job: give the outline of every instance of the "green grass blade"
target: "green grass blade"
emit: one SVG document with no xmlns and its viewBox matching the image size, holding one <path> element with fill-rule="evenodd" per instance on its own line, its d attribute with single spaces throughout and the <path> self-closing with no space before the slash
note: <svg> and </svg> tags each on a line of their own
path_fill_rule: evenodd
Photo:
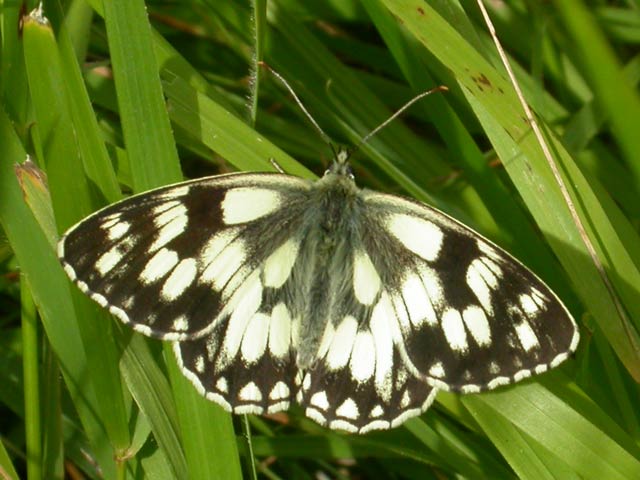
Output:
<svg viewBox="0 0 640 480">
<path fill-rule="evenodd" d="M 116 0 L 104 3 L 108 39 L 117 90 L 120 115 L 127 153 L 130 159 L 131 171 L 136 191 L 141 191 L 183 179 L 163 98 L 159 77 L 159 71 L 153 51 L 153 42 L 144 4 L 139 0 Z"/>
<path fill-rule="evenodd" d="M 142 2 L 114 2 L 105 4 L 105 15 L 114 69 L 120 115 L 127 152 L 130 161 L 133 184 L 138 191 L 152 187 L 181 180 L 182 176 L 165 106 L 163 100 L 158 66 L 153 55 L 148 54 L 153 51 L 152 37 Z M 209 464 L 221 464 L 234 471 L 233 459 L 238 457 L 232 446 L 236 445 L 232 429 L 214 430 L 216 425 L 210 425 L 211 417 L 205 409 L 185 410 L 184 406 L 196 401 L 197 392 L 193 389 L 180 388 L 184 378 L 173 380 L 179 385 L 172 388 L 176 403 L 180 405 L 179 416 L 183 417 L 180 421 L 182 438 L 206 438 L 212 443 L 187 442 L 183 444 L 189 470 L 200 471 Z M 157 419 L 149 418 L 151 424 L 157 423 Z M 137 46 L 134 50 L 130 48 L 132 42 Z M 207 435 L 203 434 L 200 428 L 206 429 Z"/>
<path fill-rule="evenodd" d="M 64 69 L 52 32 L 45 19 L 34 15 L 25 23 L 23 34 L 25 45 L 25 60 L 34 106 L 38 136 L 51 191 L 51 197 L 58 227 L 64 229 L 89 212 L 89 205 L 93 203 L 91 190 L 83 175 L 80 160 L 82 154 L 76 143 L 77 133 L 74 127 Z M 118 372 L 118 361 L 120 354 L 114 341 L 111 326 L 106 314 L 85 296 L 76 291 L 73 295 L 79 329 L 85 345 L 93 345 L 87 352 L 87 362 L 92 371 L 105 374 L 92 376 L 91 380 L 96 389 L 96 406 L 117 452 L 128 449 L 129 440 L 128 423 L 124 395 Z M 78 180 L 69 187 L 69 172 L 75 172 Z M 49 64 L 47 69 L 41 68 L 44 63 Z M 104 320 L 95 322 L 96 317 Z"/>
<path fill-rule="evenodd" d="M 624 439 L 616 437 L 626 435 L 620 431 L 611 434 L 602 430 L 598 419 L 589 419 L 585 412 L 577 411 L 562 398 L 536 384 L 525 384 L 512 389 L 508 392 L 493 392 L 484 395 L 464 398 L 463 403 L 475 414 L 477 419 L 490 434 L 498 437 L 505 430 L 500 431 L 504 424 L 500 421 L 495 422 L 496 416 L 501 416 L 544 447 L 547 455 L 556 456 L 583 478 L 596 479 L 606 478 L 623 480 L 637 477 L 640 473 L 640 450 L 631 438 Z M 518 443 L 503 445 L 503 452 L 514 464 L 522 454 L 518 449 Z M 526 458 L 516 470 L 528 471 L 528 478 L 536 478 L 533 474 L 533 462 Z M 484 409 L 490 408 L 490 413 Z"/>
<path fill-rule="evenodd" d="M 568 32 L 576 47 L 575 52 L 584 70 L 585 76 L 591 85 L 599 107 L 605 111 L 611 126 L 611 131 L 626 159 L 627 166 L 635 178 L 635 184 L 640 186 L 640 160 L 637 155 L 640 150 L 640 137 L 637 133 L 637 126 L 640 122 L 640 95 L 625 79 L 624 74 L 612 46 L 604 36 L 591 13 L 581 0 L 563 0 L 554 2 Z"/>
<path fill-rule="evenodd" d="M 19 477 L 4 446 L 3 442 L 0 441 L 0 476 L 9 480 L 19 480 Z"/>
<path fill-rule="evenodd" d="M 70 297 L 70 286 L 51 247 L 52 240 L 45 237 L 24 201 L 20 188 L 14 173 L 14 163 L 23 160 L 26 155 L 5 113 L 0 109 L 0 206 L 0 221 L 23 271 L 27 275 L 35 302 L 39 311 L 47 337 L 59 359 L 62 373 L 83 425 L 85 433 L 91 442 L 93 452 L 106 476 L 115 472 L 112 447 L 96 410 L 95 392 L 91 383 L 86 381 L 89 374 L 86 358 Z"/>
<path fill-rule="evenodd" d="M 38 326 L 36 308 L 27 283 L 24 278 L 21 283 L 22 318 L 23 356 L 25 419 L 26 423 L 26 447 L 27 475 L 31 478 L 41 478 L 43 473 L 42 466 L 43 454 L 42 450 L 43 438 L 41 427 L 42 423 L 40 405 L 40 382 L 38 354 Z"/>
</svg>

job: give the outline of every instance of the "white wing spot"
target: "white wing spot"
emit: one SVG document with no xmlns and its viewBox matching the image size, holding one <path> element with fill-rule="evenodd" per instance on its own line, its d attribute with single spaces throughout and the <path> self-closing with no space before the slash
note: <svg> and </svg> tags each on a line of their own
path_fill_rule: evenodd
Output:
<svg viewBox="0 0 640 480">
<path fill-rule="evenodd" d="M 521 344 L 525 351 L 529 351 L 535 348 L 539 347 L 539 342 L 537 337 L 535 333 L 528 322 L 524 321 L 515 327 L 516 333 Z"/>
<path fill-rule="evenodd" d="M 487 388 L 489 389 L 493 389 L 499 387 L 497 386 L 506 385 L 510 383 L 511 383 L 511 379 L 509 377 L 499 376 L 498 376 L 487 383 Z"/>
<path fill-rule="evenodd" d="M 501 370 L 499 364 L 498 365 L 495 361 L 491 361 L 489 365 L 489 372 L 493 375 L 497 375 Z"/>
<path fill-rule="evenodd" d="M 175 202 L 175 203 L 171 208 L 164 210 L 161 214 L 154 218 L 154 223 L 157 228 L 161 228 L 177 218 L 187 218 L 187 209 L 185 205 L 179 202 Z"/>
<path fill-rule="evenodd" d="M 159 219 L 177 210 L 184 210 L 184 214 L 177 215 L 161 226 L 158 231 L 157 236 L 153 243 L 149 246 L 149 251 L 153 251 L 168 244 L 172 240 L 182 234 L 186 229 L 188 222 L 188 218 L 186 214 L 186 208 L 182 206 L 176 207 L 164 213 L 156 219 Z"/>
<path fill-rule="evenodd" d="M 340 430 L 352 433 L 358 433 L 358 428 L 354 425 L 344 420 L 337 419 L 330 422 L 329 428 L 336 430 Z"/>
<path fill-rule="evenodd" d="M 253 382 L 249 382 L 241 389 L 238 395 L 239 399 L 243 401 L 258 402 L 262 401 L 262 395 L 257 385 Z"/>
<path fill-rule="evenodd" d="M 269 399 L 274 400 L 287 399 L 290 395 L 290 390 L 286 383 L 282 381 L 278 381 L 274 386 L 269 395 Z"/>
<path fill-rule="evenodd" d="M 405 408 L 410 404 L 411 400 L 411 396 L 409 392 L 409 390 L 405 390 L 402 396 L 400 404 L 401 408 Z"/>
<path fill-rule="evenodd" d="M 186 316 L 185 315 L 181 315 L 174 320 L 172 326 L 174 330 L 179 331 L 186 331 L 188 328 L 188 320 Z"/>
<path fill-rule="evenodd" d="M 311 377 L 310 373 L 307 372 L 304 377 L 302 384 L 302 389 L 306 391 L 307 390 L 308 390 L 311 384 Z"/>
<path fill-rule="evenodd" d="M 117 224 L 117 223 L 120 222 L 121 215 L 122 217 L 121 213 L 115 212 L 117 213 L 114 213 L 104 217 L 102 222 L 100 226 L 105 231 Z"/>
<path fill-rule="evenodd" d="M 399 326 L 401 330 L 406 335 L 410 333 L 411 327 L 409 316 L 402 295 L 391 295 L 391 299 L 393 311 L 397 320 Z"/>
<path fill-rule="evenodd" d="M 533 286 L 530 290 L 531 295 L 533 300 L 538 306 L 538 307 L 543 308 L 548 300 L 546 296 L 542 294 L 539 290 L 534 287 Z"/>
<path fill-rule="evenodd" d="M 250 364 L 254 363 L 262 357 L 266 349 L 268 339 L 270 319 L 269 316 L 263 313 L 256 313 L 249 322 L 245 330 L 241 348 L 242 357 Z"/>
<path fill-rule="evenodd" d="M 358 420 L 360 413 L 357 405 L 352 398 L 347 398 L 336 410 L 336 415 L 342 417 L 354 420 Z"/>
<path fill-rule="evenodd" d="M 373 375 L 376 364 L 374 339 L 371 333 L 367 331 L 361 331 L 356 335 L 350 362 L 350 368 L 352 377 L 359 382 L 363 382 L 367 380 Z"/>
<path fill-rule="evenodd" d="M 264 409 L 259 406 L 251 404 L 240 405 L 234 406 L 233 411 L 236 414 L 249 414 L 260 415 L 264 413 Z"/>
<path fill-rule="evenodd" d="M 467 337 L 462 318 L 459 311 L 454 309 L 447 309 L 442 316 L 442 327 L 447 341 L 452 350 L 459 351 L 464 351 L 468 350 Z"/>
<path fill-rule="evenodd" d="M 402 286 L 402 293 L 410 321 L 414 326 L 419 327 L 426 321 L 428 324 L 433 325 L 437 324 L 437 317 L 423 283 L 421 277 L 410 272 L 406 277 Z"/>
<path fill-rule="evenodd" d="M 374 418 L 381 416 L 384 414 L 384 410 L 382 406 L 379 404 L 372 409 L 369 415 L 369 417 Z"/>
<path fill-rule="evenodd" d="M 514 382 L 518 382 L 522 380 L 531 376 L 532 372 L 529 370 L 522 370 L 518 372 L 513 376 Z"/>
<path fill-rule="evenodd" d="M 192 258 L 188 258 L 180 261 L 165 282 L 160 293 L 161 297 L 166 301 L 171 301 L 177 298 L 191 285 L 197 274 L 197 267 L 196 260 Z"/>
<path fill-rule="evenodd" d="M 312 395 L 310 400 L 310 404 L 316 406 L 326 412 L 329 408 L 329 404 L 326 393 L 325 391 L 318 391 Z"/>
<path fill-rule="evenodd" d="M 437 362 L 431 366 L 429 370 L 428 375 L 431 377 L 439 378 L 443 378 L 445 375 L 445 371 L 442 362 Z"/>
<path fill-rule="evenodd" d="M 320 342 L 320 346 L 318 349 L 317 357 L 322 358 L 326 355 L 332 343 L 335 333 L 335 329 L 331 321 L 326 322 L 326 326 L 324 331 Z M 298 345 L 296 342 L 296 346 Z"/>
<path fill-rule="evenodd" d="M 107 236 L 109 240 L 114 241 L 120 238 L 130 230 L 131 224 L 127 222 L 119 222 L 107 228 Z"/>
<path fill-rule="evenodd" d="M 228 386 L 226 378 L 222 377 L 221 377 L 217 380 L 216 385 L 216 389 L 224 393 L 228 393 Z"/>
<path fill-rule="evenodd" d="M 438 308 L 441 309 L 445 304 L 444 291 L 439 277 L 436 270 L 423 265 L 424 266 L 419 267 L 419 273 L 429 298 L 430 302 L 434 309 Z M 437 321 L 433 318 L 434 323 Z M 428 322 L 429 318 L 427 318 Z"/>
<path fill-rule="evenodd" d="M 195 367 L 196 371 L 200 373 L 200 374 L 204 373 L 205 369 L 205 361 L 204 356 L 200 355 L 196 358 Z"/>
<path fill-rule="evenodd" d="M 152 208 L 152 215 L 157 216 L 168 210 L 180 205 L 180 202 L 176 200 L 172 201 L 170 201 L 162 203 Z"/>
<path fill-rule="evenodd" d="M 354 251 L 354 260 L 353 285 L 356 298 L 364 305 L 371 305 L 374 301 L 381 287 L 381 280 L 368 254 L 361 250 Z"/>
<path fill-rule="evenodd" d="M 228 322 L 227 334 L 224 337 L 223 347 L 225 360 L 230 360 L 235 356 L 239 348 L 247 326 L 250 320 L 260 307 L 262 300 L 262 287 L 257 269 L 235 293 L 226 307 L 232 312 Z"/>
<path fill-rule="evenodd" d="M 522 294 L 519 298 L 520 304 L 525 314 L 530 318 L 534 316 L 539 312 L 539 308 L 537 304 L 531 296 L 526 294 Z"/>
<path fill-rule="evenodd" d="M 299 242 L 292 238 L 290 239 L 277 248 L 267 259 L 264 264 L 263 274 L 265 287 L 280 288 L 288 279 L 298 254 Z"/>
<path fill-rule="evenodd" d="M 351 316 L 346 316 L 337 328 L 328 351 L 326 359 L 329 369 L 336 370 L 345 366 L 349 360 L 354 343 L 357 331 L 357 320 Z"/>
<path fill-rule="evenodd" d="M 546 372 L 548 369 L 548 365 L 544 364 L 540 364 L 534 368 L 534 372 L 537 374 L 540 374 Z"/>
<path fill-rule="evenodd" d="M 237 239 L 232 241 L 229 239 L 230 235 L 216 235 L 204 248 L 201 261 L 206 267 L 201 276 L 201 281 L 207 283 L 212 283 L 213 287 L 216 291 L 221 291 L 237 271 L 241 269 L 246 259 L 246 250 L 243 240 Z"/>
<path fill-rule="evenodd" d="M 123 259 L 124 255 L 120 250 L 118 245 L 115 245 L 102 255 L 100 257 L 97 261 L 95 265 L 96 270 L 103 276 L 109 272 Z"/>
<path fill-rule="evenodd" d="M 383 420 L 375 420 L 363 426 L 359 431 L 360 434 L 364 434 L 370 431 L 375 430 L 385 430 L 390 428 L 390 422 Z"/>
<path fill-rule="evenodd" d="M 325 425 L 326 423 L 326 418 L 317 410 L 313 408 L 309 407 L 305 409 L 305 416 L 313 420 L 321 425 Z"/>
<path fill-rule="evenodd" d="M 226 194 L 221 206 L 223 214 L 223 220 L 225 224 L 232 225 L 254 221 L 267 215 L 280 208 L 282 201 L 280 194 L 276 191 L 266 189 L 246 187 L 240 187 L 229 190 Z"/>
<path fill-rule="evenodd" d="M 480 260 L 476 259 L 469 265 L 466 275 L 466 283 L 476 296 L 484 309 L 489 315 L 493 315 L 493 310 L 491 289 L 497 287 L 497 280 L 491 271 Z"/>
<path fill-rule="evenodd" d="M 164 248 L 156 252 L 151 259 L 147 263 L 139 276 L 139 280 L 146 285 L 156 282 L 162 278 L 178 264 L 178 256 L 175 251 Z"/>
<path fill-rule="evenodd" d="M 490 346 L 492 341 L 489 322 L 483 310 L 477 306 L 471 305 L 465 309 L 462 316 L 465 324 L 467 328 L 476 342 L 480 346 Z"/>
<path fill-rule="evenodd" d="M 175 186 L 177 187 L 169 188 L 168 190 L 161 194 L 160 198 L 167 199 L 171 199 L 186 196 L 189 192 L 190 186 L 188 185 Z"/>
<path fill-rule="evenodd" d="M 425 260 L 430 261 L 435 261 L 438 257 L 439 253 L 441 249 L 444 235 L 442 230 L 435 224 L 429 221 L 418 217 L 405 214 L 391 214 L 387 220 L 387 229 L 408 249 Z"/>
<path fill-rule="evenodd" d="M 393 342 L 388 322 L 392 321 L 394 315 L 392 307 L 387 294 L 384 291 L 371 314 L 370 326 L 375 346 L 375 386 L 377 392 L 387 403 L 391 397 L 391 381 L 393 366 Z"/>
<path fill-rule="evenodd" d="M 269 333 L 269 350 L 270 354 L 277 358 L 282 358 L 289 352 L 291 341 L 291 319 L 287 308 L 284 303 L 281 302 L 274 307 L 272 311 Z"/>
</svg>

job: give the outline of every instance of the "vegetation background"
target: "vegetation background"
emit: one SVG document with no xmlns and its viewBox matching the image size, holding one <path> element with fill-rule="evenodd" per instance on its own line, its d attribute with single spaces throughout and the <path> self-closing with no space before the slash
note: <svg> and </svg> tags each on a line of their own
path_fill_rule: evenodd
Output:
<svg viewBox="0 0 640 480">
<path fill-rule="evenodd" d="M 424 478 L 640 479 L 640 238 L 640 104 L 637 87 L 640 76 L 640 1 L 577 0 L 485 2 L 528 101 L 535 112 L 585 231 L 581 234 L 508 80 L 475 0 L 290 0 L 221 2 L 213 0 L 68 0 L 45 1 L 42 12 L 27 17 L 38 1 L 1 0 L 0 5 L 0 431 L 0 478 L 286 478 Z M 429 96 L 363 146 L 353 160 L 358 184 L 427 201 L 468 224 L 508 249 L 545 279 L 566 303 L 580 324 L 582 337 L 576 357 L 553 372 L 486 394 L 462 396 L 440 393 L 432 409 L 399 428 L 360 436 L 341 435 L 316 426 L 297 410 L 271 417 L 233 418 L 200 397 L 177 370 L 169 346 L 134 335 L 70 286 L 55 256 L 58 234 L 88 213 L 127 194 L 191 177 L 235 170 L 271 170 L 272 157 L 289 173 L 311 178 L 322 172 L 332 155 L 280 84 L 255 63 L 262 58 L 289 81 L 313 115 L 335 140 L 352 145 L 412 96 L 436 85 L 446 85 L 450 91 Z"/>
</svg>

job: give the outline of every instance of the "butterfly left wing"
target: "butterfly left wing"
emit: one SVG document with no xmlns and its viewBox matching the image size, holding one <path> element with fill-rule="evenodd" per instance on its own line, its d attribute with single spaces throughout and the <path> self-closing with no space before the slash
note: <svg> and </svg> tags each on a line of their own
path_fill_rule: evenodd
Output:
<svg viewBox="0 0 640 480">
<path fill-rule="evenodd" d="M 444 390 L 475 392 L 514 382 L 558 365 L 574 351 L 579 339 L 578 329 L 571 315 L 553 292 L 532 272 L 501 248 L 443 213 L 417 202 L 395 196 L 363 191 L 366 206 L 361 237 L 363 252 L 370 258 L 371 267 L 380 277 L 379 283 L 387 287 L 372 298 L 373 312 L 379 309 L 385 312 L 406 366 L 413 374 Z"/>
</svg>

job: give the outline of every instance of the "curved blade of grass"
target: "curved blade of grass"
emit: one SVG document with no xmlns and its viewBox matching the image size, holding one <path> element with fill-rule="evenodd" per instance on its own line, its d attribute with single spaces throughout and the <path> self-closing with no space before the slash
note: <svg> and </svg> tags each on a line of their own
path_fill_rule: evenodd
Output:
<svg viewBox="0 0 640 480">
<path fill-rule="evenodd" d="M 602 430 L 598 424 L 599 420 L 591 421 L 583 413 L 572 408 L 566 402 L 538 384 L 528 383 L 512 389 L 508 392 L 492 392 L 463 399 L 463 403 L 472 411 L 485 430 L 499 441 L 506 424 L 500 421 L 494 422 L 496 417 L 502 417 L 543 446 L 546 451 L 542 459 L 548 456 L 556 456 L 584 479 L 622 479 L 637 478 L 640 474 L 640 451 L 631 438 L 624 440 L 617 437 L 626 435 L 620 431 L 613 436 Z M 527 473 L 528 478 L 538 478 L 532 475 L 540 469 L 522 460 L 522 452 L 517 449 L 517 444 L 503 445 L 503 451 L 510 460 L 518 465 L 517 469 Z M 631 450 L 624 449 L 623 444 Z"/>
<path fill-rule="evenodd" d="M 25 21 L 23 32 L 25 47 L 25 60 L 35 114 L 38 136 L 51 191 L 51 197 L 58 227 L 63 230 L 90 211 L 88 206 L 95 201 L 84 176 L 78 176 L 78 182 L 68 182 L 70 172 L 81 172 L 83 167 L 80 161 L 81 155 L 76 142 L 79 134 L 74 128 L 64 69 L 54 37 L 47 21 L 36 13 Z M 88 353 L 87 360 L 90 370 L 96 373 L 90 377 L 96 389 L 96 405 L 116 451 L 125 450 L 129 442 L 128 424 L 124 396 L 118 372 L 118 361 L 120 354 L 114 341 L 107 315 L 97 309 L 96 305 L 78 292 L 74 290 L 73 295 L 79 330 Z M 103 321 L 94 322 L 101 317 Z"/>
<path fill-rule="evenodd" d="M 13 173 L 14 163 L 24 159 L 26 155 L 4 111 L 0 109 L 0 221 L 20 265 L 30 282 L 34 299 L 39 311 L 47 337 L 58 357 L 62 373 L 87 436 L 93 448 L 93 452 L 106 476 L 115 475 L 115 464 L 113 458 L 113 450 L 100 419 L 97 415 L 95 393 L 92 382 L 87 381 L 90 376 L 83 346 L 70 296 L 70 286 L 51 247 L 51 240 L 45 237 L 24 201 L 18 182 Z"/>
<path fill-rule="evenodd" d="M 0 442 L 0 475 L 3 479 L 12 480 L 19 480 L 19 477 L 2 442 Z"/>
<path fill-rule="evenodd" d="M 563 0 L 554 2 L 558 12 L 574 42 L 574 51 L 579 59 L 586 77 L 593 89 L 597 103 L 606 113 L 611 126 L 611 131 L 626 159 L 626 164 L 634 176 L 636 185 L 640 185 L 640 160 L 638 154 L 640 150 L 640 137 L 637 133 L 637 126 L 640 121 L 640 97 L 636 89 L 627 82 L 611 45 L 604 36 L 592 14 L 580 0 Z"/>
<path fill-rule="evenodd" d="M 122 370 L 129 389 L 149 422 L 157 440 L 168 460 L 168 466 L 172 469 L 172 473 L 175 478 L 186 478 L 189 474 L 181 442 L 178 423 L 174 401 L 168 382 L 151 355 L 143 338 L 137 335 L 132 335 L 129 346 L 124 350 L 122 362 Z M 138 452 L 130 450 L 129 454 L 133 455 Z"/>
<path fill-rule="evenodd" d="M 129 158 L 134 189 L 140 191 L 159 185 L 176 182 L 182 179 L 179 162 L 162 93 L 158 67 L 153 51 L 153 41 L 143 2 L 139 1 L 120 0 L 105 3 L 105 17 L 118 97 L 118 103 L 127 152 Z M 218 430 L 208 424 L 212 418 L 211 410 L 197 409 L 186 411 L 184 407 L 197 400 L 198 393 L 192 388 L 180 388 L 178 383 L 173 389 L 178 411 L 183 440 L 191 436 L 207 440 L 207 442 L 187 442 L 183 443 L 189 472 L 201 471 L 208 464 L 217 465 L 235 478 L 239 471 L 237 451 L 232 429 Z M 229 416 L 216 410 L 214 415 Z M 203 435 L 199 428 L 206 429 L 207 434 Z"/>
</svg>

